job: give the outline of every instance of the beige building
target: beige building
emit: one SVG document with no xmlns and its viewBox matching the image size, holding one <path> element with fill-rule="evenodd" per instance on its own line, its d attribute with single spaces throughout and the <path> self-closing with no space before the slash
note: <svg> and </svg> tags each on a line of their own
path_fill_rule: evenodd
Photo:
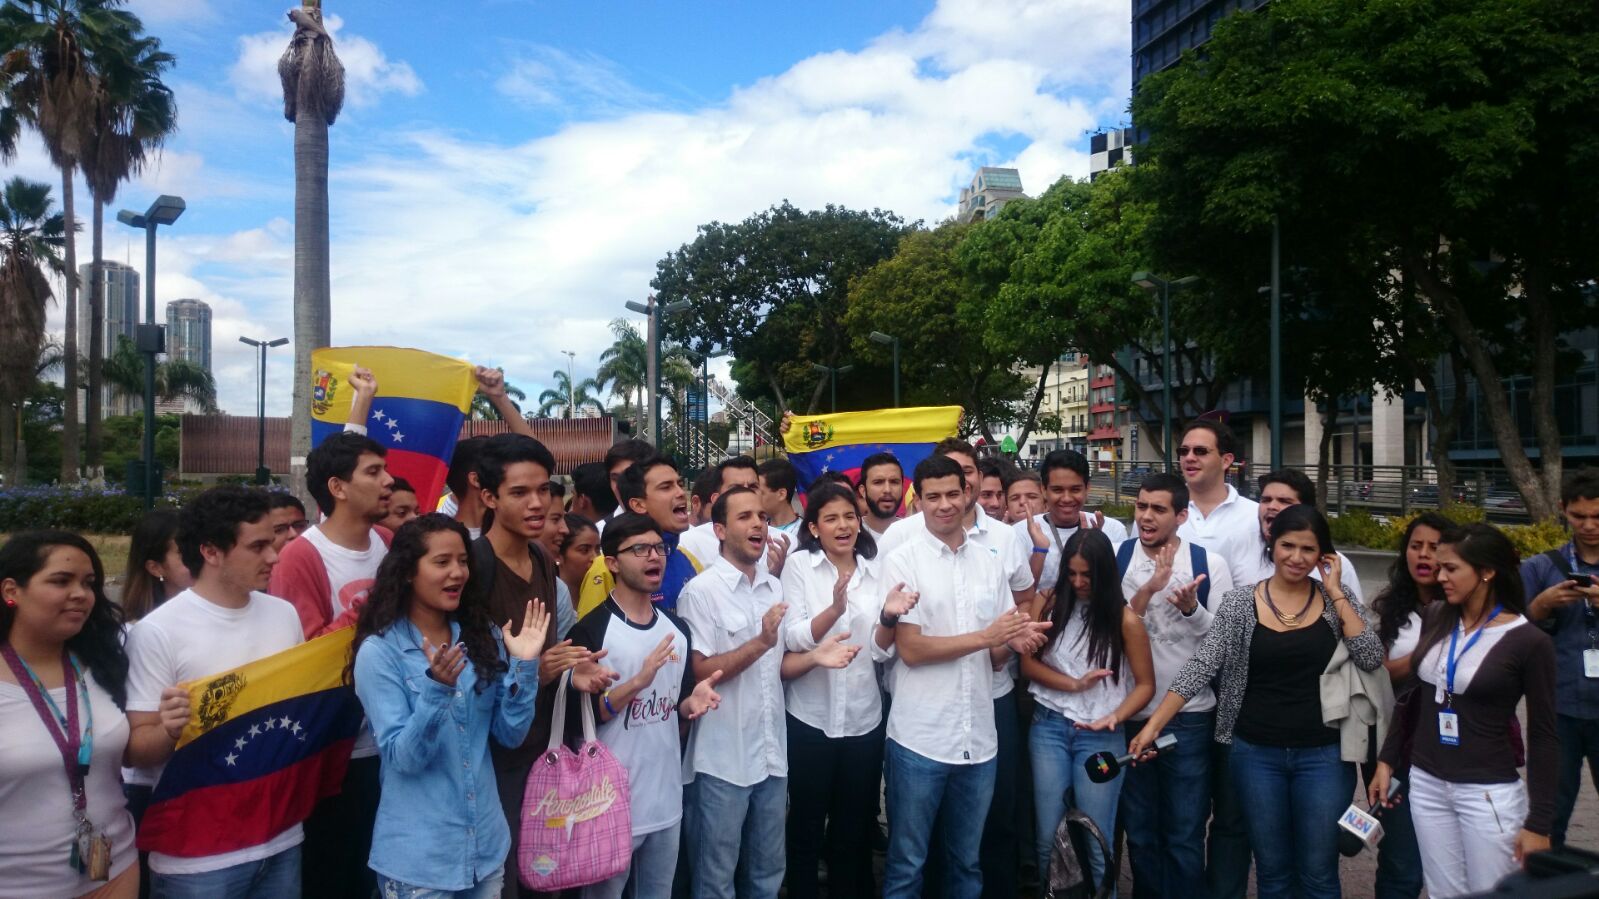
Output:
<svg viewBox="0 0 1599 899">
<path fill-rule="evenodd" d="M 1039 458 L 1054 449 L 1067 448 L 1085 451 L 1091 423 L 1089 408 L 1088 371 L 1085 357 L 1075 352 L 1067 352 L 1051 365 L 1045 376 L 1043 398 L 1038 409 L 1041 422 L 1052 416 L 1060 421 L 1060 429 L 1036 427 L 1019 453 L 1021 460 Z M 1043 372 L 1037 367 L 1020 371 L 1023 377 L 1035 384 Z M 1021 435 L 1019 427 L 1010 434 L 1019 441 Z"/>
</svg>

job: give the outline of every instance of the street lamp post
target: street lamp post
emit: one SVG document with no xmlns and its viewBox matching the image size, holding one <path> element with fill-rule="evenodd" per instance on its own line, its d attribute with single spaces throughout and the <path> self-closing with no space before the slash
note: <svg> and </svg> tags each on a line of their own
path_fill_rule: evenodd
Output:
<svg viewBox="0 0 1599 899">
<path fill-rule="evenodd" d="M 869 339 L 880 344 L 891 345 L 893 360 L 893 403 L 896 408 L 901 405 L 900 390 L 900 374 L 899 337 L 873 330 L 869 335 Z"/>
<path fill-rule="evenodd" d="M 568 418 L 576 418 L 575 399 L 575 385 L 573 381 L 573 366 L 576 354 L 572 351 L 561 351 L 563 354 L 568 356 L 568 375 L 569 397 L 569 405 Z"/>
<path fill-rule="evenodd" d="M 1176 279 L 1163 278 L 1148 272 L 1140 271 L 1131 276 L 1133 283 L 1148 291 L 1159 291 L 1162 303 L 1163 343 L 1163 457 L 1165 470 L 1169 472 L 1172 468 L 1172 411 L 1171 388 L 1172 377 L 1171 362 L 1170 299 L 1173 288 L 1181 290 L 1196 282 L 1198 278 L 1192 275 Z"/>
<path fill-rule="evenodd" d="M 836 412 L 837 408 L 836 386 L 838 374 L 849 372 L 853 369 L 852 365 L 833 367 L 812 363 L 812 369 L 829 377 L 831 396 L 831 411 Z"/>
<path fill-rule="evenodd" d="M 651 431 L 650 442 L 659 449 L 661 443 L 660 363 L 661 319 L 663 313 L 672 314 L 686 310 L 690 305 L 688 300 L 680 300 L 663 306 L 651 294 L 644 303 L 629 301 L 624 304 L 627 309 L 648 316 L 647 341 L 648 358 L 647 377 L 649 384 L 649 419 Z"/>
<path fill-rule="evenodd" d="M 1277 470 L 1283 467 L 1281 324 L 1280 243 L 1280 228 L 1278 219 L 1274 216 L 1272 222 L 1270 274 L 1270 395 L 1269 403 L 1270 417 L 1270 453 L 1272 470 Z"/>
<path fill-rule="evenodd" d="M 240 342 L 259 349 L 258 373 L 258 465 L 255 478 L 258 484 L 265 485 L 270 482 L 270 471 L 265 465 L 264 456 L 265 434 L 265 394 L 267 349 L 285 345 L 289 342 L 288 338 L 279 338 L 271 341 L 257 340 L 240 335 Z"/>
<path fill-rule="evenodd" d="M 155 304 L 156 232 L 158 225 L 172 225 L 187 208 L 183 198 L 160 194 L 143 215 L 123 209 L 117 214 L 118 221 L 131 227 L 144 229 L 146 238 L 145 305 L 144 321 L 138 325 L 135 334 L 137 348 L 145 357 L 144 423 L 143 444 L 144 504 L 146 509 L 152 508 L 158 487 L 155 464 L 155 382 L 156 356 L 164 351 L 164 327 L 155 323 Z"/>
</svg>

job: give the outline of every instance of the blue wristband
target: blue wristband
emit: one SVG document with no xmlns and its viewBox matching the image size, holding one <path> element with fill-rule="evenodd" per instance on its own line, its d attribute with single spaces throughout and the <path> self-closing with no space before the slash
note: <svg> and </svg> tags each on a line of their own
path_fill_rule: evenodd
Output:
<svg viewBox="0 0 1599 899">
<path fill-rule="evenodd" d="M 1047 547 L 1041 548 L 1034 546 L 1031 551 L 1035 554 L 1048 554 L 1051 548 Z"/>
<path fill-rule="evenodd" d="M 614 718 L 618 716 L 618 713 L 610 701 L 610 691 L 608 690 L 602 694 L 602 702 L 608 714 Z"/>
</svg>

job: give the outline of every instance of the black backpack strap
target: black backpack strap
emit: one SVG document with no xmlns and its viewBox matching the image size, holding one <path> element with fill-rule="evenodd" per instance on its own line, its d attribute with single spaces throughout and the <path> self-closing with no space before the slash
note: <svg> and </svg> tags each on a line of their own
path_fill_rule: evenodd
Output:
<svg viewBox="0 0 1599 899">
<path fill-rule="evenodd" d="M 1550 560 L 1557 572 L 1564 578 L 1569 578 L 1572 573 L 1567 563 L 1567 559 L 1564 553 L 1561 549 L 1550 549 L 1541 554 Z"/>
</svg>

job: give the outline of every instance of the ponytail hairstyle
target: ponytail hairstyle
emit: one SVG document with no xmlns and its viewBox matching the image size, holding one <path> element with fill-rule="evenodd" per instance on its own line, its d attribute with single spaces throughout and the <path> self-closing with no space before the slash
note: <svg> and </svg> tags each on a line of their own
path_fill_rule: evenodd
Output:
<svg viewBox="0 0 1599 899">
<path fill-rule="evenodd" d="M 87 540 L 77 534 L 60 530 L 37 530 L 18 533 L 0 547 L 0 582 L 11 580 L 24 586 L 43 569 L 52 550 L 61 547 L 75 548 L 86 554 L 92 564 L 94 603 L 81 629 L 64 644 L 93 675 L 98 684 L 109 693 L 119 708 L 125 708 L 129 663 L 124 647 L 122 610 L 105 595 L 103 566 L 96 552 Z M 8 642 L 16 614 L 10 606 L 0 602 L 0 642 Z"/>
<path fill-rule="evenodd" d="M 1525 614 L 1526 604 L 1520 572 L 1519 555 L 1514 545 L 1498 528 L 1483 522 L 1453 528 L 1443 533 L 1439 546 L 1449 545 L 1465 563 L 1483 574 L 1490 573 L 1488 607 L 1502 606 L 1504 611 Z M 1413 658 L 1419 661 L 1433 645 L 1437 644 L 1461 623 L 1462 606 L 1445 602 L 1437 612 L 1429 617 L 1420 637 Z"/>
<path fill-rule="evenodd" d="M 442 513 L 429 513 L 408 521 L 395 532 L 388 553 L 380 564 L 374 583 L 360 611 L 345 673 L 345 684 L 353 686 L 355 657 L 362 641 L 368 637 L 384 633 L 407 617 L 413 600 L 412 583 L 419 565 L 428 555 L 427 537 L 439 533 L 456 533 L 467 556 L 469 569 L 468 582 L 473 578 L 469 535 L 465 527 Z M 495 634 L 496 628 L 478 590 L 462 590 L 460 605 L 450 617 L 459 625 L 461 641 L 477 677 L 476 689 L 482 691 L 509 668 Z"/>
<path fill-rule="evenodd" d="M 132 532 L 127 566 L 121 600 L 123 614 L 126 620 L 132 622 L 141 619 L 168 598 L 163 583 L 148 572 L 147 563 L 161 563 L 175 542 L 181 515 L 176 509 L 156 509 L 146 514 Z"/>
<path fill-rule="evenodd" d="M 1045 643 L 1038 653 L 1040 657 L 1058 640 L 1081 602 L 1085 610 L 1086 626 L 1078 641 L 1087 640 L 1086 663 L 1095 668 L 1109 668 L 1113 682 L 1118 682 L 1124 656 L 1123 611 L 1127 605 L 1121 589 L 1121 578 L 1110 540 L 1101 530 L 1083 528 L 1068 538 L 1062 550 L 1056 589 L 1057 594 Z M 1069 562 L 1080 556 L 1089 566 L 1090 590 L 1087 596 L 1080 596 L 1071 583 Z"/>
<path fill-rule="evenodd" d="M 1418 514 L 1405 528 L 1399 545 L 1400 555 L 1390 568 L 1388 583 L 1374 599 L 1372 605 L 1378 617 L 1378 635 L 1385 647 L 1391 647 L 1412 612 L 1418 612 L 1423 605 L 1420 586 L 1415 582 L 1407 560 L 1407 551 L 1416 530 L 1421 527 L 1430 527 L 1443 536 L 1456 528 L 1455 523 L 1435 510 Z"/>
</svg>

